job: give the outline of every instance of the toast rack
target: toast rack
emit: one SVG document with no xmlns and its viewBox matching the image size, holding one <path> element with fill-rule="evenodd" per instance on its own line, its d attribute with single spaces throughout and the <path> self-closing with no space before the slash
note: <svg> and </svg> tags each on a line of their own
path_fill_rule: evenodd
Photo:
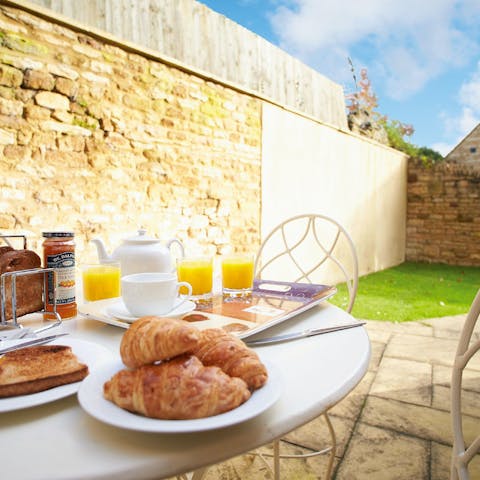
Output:
<svg viewBox="0 0 480 480">
<path fill-rule="evenodd" d="M 35 330 L 34 333 L 38 333 L 60 325 L 63 320 L 57 310 L 56 273 L 54 268 L 36 268 L 6 272 L 0 275 L 0 330 L 20 329 L 25 328 L 18 322 L 17 311 L 17 285 L 16 283 L 17 277 L 42 273 L 43 277 L 42 287 L 43 285 L 42 296 L 44 305 L 43 309 L 33 313 L 47 314 L 43 316 L 53 316 L 54 320 L 46 325 Z M 46 290 L 47 280 L 47 276 L 50 272 L 53 276 L 53 311 L 48 313 L 46 309 L 47 301 L 47 294 Z M 7 238 L 23 238 L 23 248 L 27 249 L 27 243 L 25 235 L 0 235 L 8 246 L 12 246 Z M 6 317 L 6 304 L 7 298 L 11 301 L 12 318 L 8 321 Z M 10 288 L 10 295 L 7 296 L 7 279 L 11 277 Z"/>
</svg>

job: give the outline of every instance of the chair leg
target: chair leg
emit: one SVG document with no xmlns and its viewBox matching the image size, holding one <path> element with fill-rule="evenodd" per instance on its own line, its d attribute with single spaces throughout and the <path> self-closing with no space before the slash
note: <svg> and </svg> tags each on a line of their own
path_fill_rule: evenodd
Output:
<svg viewBox="0 0 480 480">
<path fill-rule="evenodd" d="M 273 467 L 274 475 L 274 480 L 280 480 L 280 440 L 275 440 L 273 444 L 273 449 L 274 463 Z"/>
<path fill-rule="evenodd" d="M 452 451 L 452 455 L 450 467 L 450 480 L 459 480 L 458 472 L 456 466 L 456 462 L 455 453 L 457 449 L 456 448 L 455 442 L 454 441 Z"/>
<path fill-rule="evenodd" d="M 208 468 L 202 468 L 194 471 L 191 477 L 191 480 L 202 480 L 206 474 L 208 470 Z"/>
<path fill-rule="evenodd" d="M 323 450 L 311 454 L 289 455 L 280 455 L 280 440 L 273 441 L 273 454 L 271 455 L 273 458 L 273 468 L 274 480 L 280 480 L 280 458 L 306 458 L 329 452 L 329 458 L 325 478 L 326 480 L 330 480 L 332 473 L 335 456 L 337 445 L 335 431 L 328 414 L 324 412 L 323 416 L 325 419 L 329 432 L 331 440 L 331 446 Z M 263 455 L 259 455 L 263 458 Z M 266 456 L 269 456 L 267 453 Z"/>
<path fill-rule="evenodd" d="M 333 426 L 329 417 L 328 413 L 324 413 L 324 417 L 326 421 L 330 433 L 331 441 L 331 448 L 329 456 L 329 461 L 326 474 L 326 480 L 329 480 L 331 477 L 336 450 L 337 445 L 335 432 Z"/>
<path fill-rule="evenodd" d="M 185 474 L 177 475 L 176 478 L 178 480 L 202 480 L 206 474 L 208 470 L 208 466 L 204 468 L 198 469 L 192 472 Z"/>
<path fill-rule="evenodd" d="M 454 465 L 453 461 L 452 461 L 450 473 L 450 480 L 459 480 L 458 477 L 456 469 Z"/>
</svg>

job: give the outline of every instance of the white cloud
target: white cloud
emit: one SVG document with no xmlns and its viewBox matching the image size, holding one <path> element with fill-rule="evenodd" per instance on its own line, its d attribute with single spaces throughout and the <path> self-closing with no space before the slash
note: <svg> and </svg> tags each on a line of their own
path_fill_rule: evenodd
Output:
<svg viewBox="0 0 480 480">
<path fill-rule="evenodd" d="M 444 112 L 440 115 L 447 135 L 455 139 L 447 153 L 467 135 L 472 130 L 480 123 L 480 61 L 476 70 L 466 82 L 460 88 L 458 97 L 459 103 L 459 110 L 457 114 L 452 115 L 448 115 Z"/>
<path fill-rule="evenodd" d="M 444 124 L 447 134 L 454 139 L 451 145 L 444 147 L 449 149 L 445 152 L 439 149 L 440 153 L 445 154 L 449 152 L 469 133 L 480 123 L 480 112 L 476 111 L 468 106 L 463 106 L 460 111 L 459 115 L 450 117 L 444 116 Z"/>
<path fill-rule="evenodd" d="M 467 106 L 465 106 L 462 110 L 461 114 L 457 121 L 458 121 L 458 127 L 459 131 L 466 134 L 472 130 L 480 122 L 480 118 L 477 112 Z"/>
<path fill-rule="evenodd" d="M 348 80 L 349 73 L 347 57 L 352 57 L 358 67 L 365 66 L 385 84 L 386 94 L 395 99 L 405 98 L 421 90 L 431 79 L 452 67 L 462 65 L 480 51 L 480 41 L 475 33 L 478 26 L 473 19 L 480 20 L 480 0 L 364 0 L 360 1 L 344 0 L 284 0 L 284 4 L 277 7 L 271 18 L 272 27 L 279 39 L 281 47 L 311 65 L 335 81 L 342 83 Z"/>
<path fill-rule="evenodd" d="M 460 90 L 459 97 L 461 104 L 470 108 L 478 114 L 480 114 L 480 62 L 477 69 L 477 70 L 469 81 L 463 84 Z"/>
<path fill-rule="evenodd" d="M 388 60 L 386 60 L 384 69 L 387 70 L 385 81 L 385 88 L 391 98 L 404 98 L 416 92 L 425 85 L 429 77 L 425 68 L 412 53 L 405 48 L 398 46 L 392 46 L 389 50 Z M 406 75 L 408 71 L 408 81 L 406 81 Z"/>
</svg>

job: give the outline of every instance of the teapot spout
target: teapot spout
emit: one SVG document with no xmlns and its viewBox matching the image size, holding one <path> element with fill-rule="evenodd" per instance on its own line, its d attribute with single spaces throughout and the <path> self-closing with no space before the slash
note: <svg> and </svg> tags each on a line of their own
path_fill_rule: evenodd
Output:
<svg viewBox="0 0 480 480">
<path fill-rule="evenodd" d="M 91 244 L 92 243 L 96 246 L 99 262 L 105 262 L 112 261 L 112 257 L 108 255 L 103 241 L 99 238 L 96 238 L 91 240 Z"/>
</svg>

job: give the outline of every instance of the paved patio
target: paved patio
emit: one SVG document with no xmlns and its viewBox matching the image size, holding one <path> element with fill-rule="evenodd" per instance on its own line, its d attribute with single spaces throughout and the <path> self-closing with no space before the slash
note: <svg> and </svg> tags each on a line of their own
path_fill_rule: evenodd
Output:
<svg viewBox="0 0 480 480">
<path fill-rule="evenodd" d="M 449 403 L 451 366 L 465 315 L 405 323 L 368 321 L 367 327 L 373 349 L 369 371 L 354 391 L 330 411 L 339 444 L 336 455 L 333 478 L 339 480 L 448 480 L 452 439 Z M 464 430 L 467 440 L 474 437 L 480 431 L 480 359 L 477 355 L 471 361 L 464 375 Z M 258 456 L 244 455 L 210 468 L 206 480 L 231 480 L 235 479 L 254 480 L 271 478 L 271 474 Z M 317 419 L 286 437 L 290 443 L 282 442 L 283 452 L 297 453 L 322 448 L 322 441 L 328 438 L 327 428 L 321 419 Z M 302 460 L 282 460 L 282 479 L 322 479 L 327 460 L 325 456 Z M 470 466 L 471 480 L 480 479 L 480 455 Z M 477 324 L 476 335 L 480 338 L 480 326 Z"/>
</svg>

